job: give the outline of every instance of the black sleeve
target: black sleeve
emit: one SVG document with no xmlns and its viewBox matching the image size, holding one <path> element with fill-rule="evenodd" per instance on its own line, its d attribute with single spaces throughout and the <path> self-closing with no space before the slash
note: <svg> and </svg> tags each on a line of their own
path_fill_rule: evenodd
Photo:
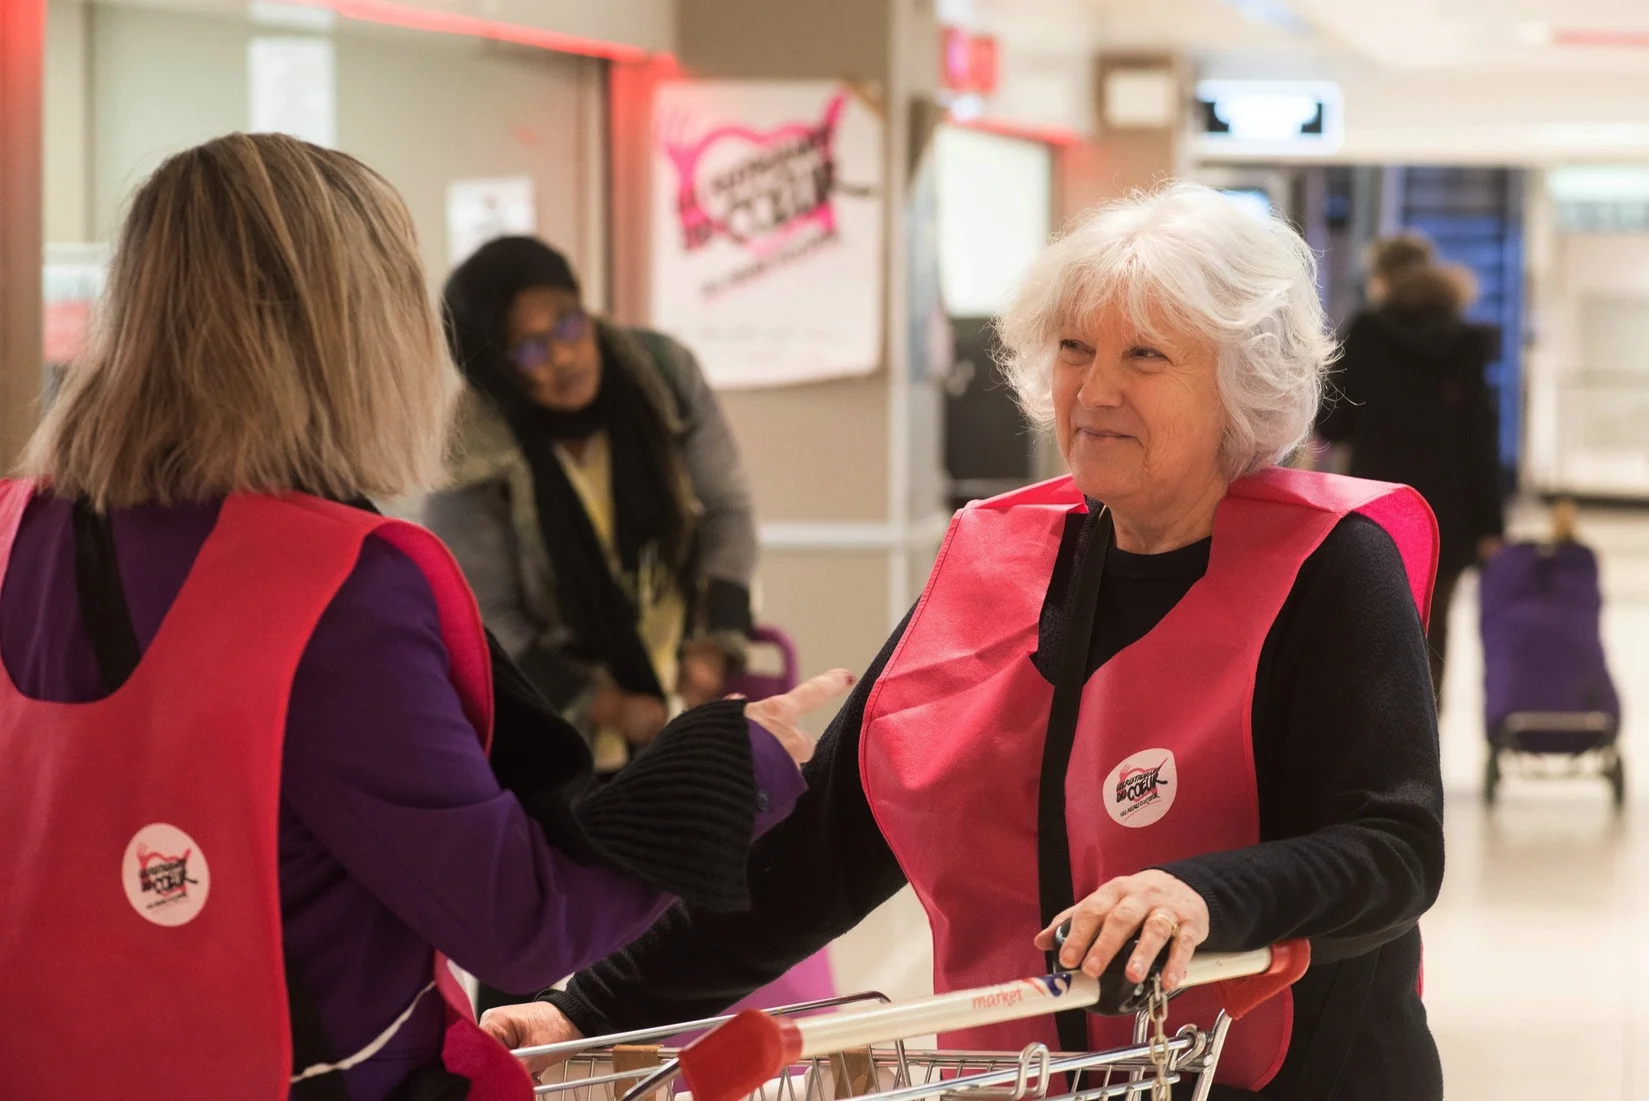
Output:
<svg viewBox="0 0 1649 1101">
<path fill-rule="evenodd" d="M 905 876 L 871 814 L 858 771 L 859 741 L 868 695 L 909 622 L 908 615 L 883 648 L 822 739 L 803 773 L 809 786 L 789 818 L 757 842 L 751 851 L 749 883 L 752 906 L 742 913 L 713 913 L 702 907 L 678 903 L 634 943 L 575 975 L 565 991 L 545 994 L 587 1036 L 689 1021 L 717 1013 L 780 975 L 851 928 L 905 885 Z"/>
<path fill-rule="evenodd" d="M 1355 515 L 1342 521 L 1307 562 L 1268 637 L 1260 660 L 1253 721 L 1262 842 L 1252 847 L 1199 856 L 1164 867 L 1201 894 L 1211 913 L 1210 951 L 1246 951 L 1285 939 L 1309 936 L 1323 960 L 1359 954 L 1403 934 L 1434 903 L 1443 875 L 1442 789 L 1435 705 L 1429 679 L 1426 643 L 1398 550 L 1383 528 Z"/>
<path fill-rule="evenodd" d="M 712 576 L 704 584 L 704 628 L 711 634 L 733 632 L 747 638 L 753 633 L 754 623 L 749 589 L 745 585 Z"/>
<path fill-rule="evenodd" d="M 592 778 L 590 753 L 582 737 L 549 704 L 488 631 L 495 707 L 490 764 L 499 784 L 514 795 L 552 843 L 581 863 L 609 868 L 712 910 L 741 909 L 749 905 L 746 856 L 757 812 L 757 795 L 747 722 L 741 701 L 717 701 L 678 715 L 623 771 L 603 783 Z"/>
<path fill-rule="evenodd" d="M 558 650 L 549 647 L 540 642 L 534 642 L 516 661 L 522 671 L 553 707 L 565 713 L 595 683 L 590 666 L 574 661 Z"/>
</svg>

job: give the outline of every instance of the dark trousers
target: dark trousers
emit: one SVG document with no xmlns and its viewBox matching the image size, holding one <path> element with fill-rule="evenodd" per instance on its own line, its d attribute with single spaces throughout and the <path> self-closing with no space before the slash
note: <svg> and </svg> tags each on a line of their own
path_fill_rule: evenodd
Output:
<svg viewBox="0 0 1649 1101">
<path fill-rule="evenodd" d="M 1449 610 L 1458 582 L 1465 571 L 1464 567 L 1441 567 L 1438 573 L 1432 605 L 1428 635 L 1430 666 L 1434 692 L 1440 704 L 1443 687 L 1449 629 Z"/>
</svg>

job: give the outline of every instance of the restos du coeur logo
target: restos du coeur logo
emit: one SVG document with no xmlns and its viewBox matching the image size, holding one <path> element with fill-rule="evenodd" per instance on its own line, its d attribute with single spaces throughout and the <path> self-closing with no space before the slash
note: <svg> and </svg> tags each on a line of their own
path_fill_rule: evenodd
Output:
<svg viewBox="0 0 1649 1101">
<path fill-rule="evenodd" d="M 127 846 L 122 862 L 122 880 L 128 900 L 140 916 L 158 925 L 172 927 L 183 925 L 194 919 L 205 905 L 209 893 L 210 877 L 205 855 L 191 836 L 176 827 L 165 823 L 151 823 L 137 832 Z"/>
<path fill-rule="evenodd" d="M 1110 773 L 1103 790 L 1104 803 L 1112 819 L 1125 827 L 1142 828 L 1160 821 L 1173 805 L 1177 794 L 1178 782 L 1174 754 L 1169 749 L 1151 749 L 1134 754 L 1123 761 Z"/>
</svg>

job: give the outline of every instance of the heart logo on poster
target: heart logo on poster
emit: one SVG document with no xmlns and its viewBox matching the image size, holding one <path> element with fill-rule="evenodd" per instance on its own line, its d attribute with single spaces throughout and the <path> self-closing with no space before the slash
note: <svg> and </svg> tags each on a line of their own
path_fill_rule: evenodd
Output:
<svg viewBox="0 0 1649 1101">
<path fill-rule="evenodd" d="M 834 144 L 848 95 L 844 92 L 831 97 L 818 121 L 790 123 L 764 132 L 739 124 L 720 125 L 694 140 L 684 138 L 680 121 L 667 129 L 662 145 L 677 173 L 677 213 L 685 251 L 702 249 L 720 237 L 758 253 L 776 248 L 806 228 L 816 228 L 820 239 L 836 233 L 836 219 L 831 197 L 840 190 Z"/>
</svg>

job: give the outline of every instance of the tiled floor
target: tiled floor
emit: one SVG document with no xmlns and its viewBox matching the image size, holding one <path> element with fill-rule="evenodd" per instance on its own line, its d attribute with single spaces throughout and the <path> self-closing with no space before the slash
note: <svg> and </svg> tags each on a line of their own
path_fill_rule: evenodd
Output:
<svg viewBox="0 0 1649 1101">
<path fill-rule="evenodd" d="M 1482 807 L 1481 660 L 1475 621 L 1475 591 L 1464 585 L 1453 611 L 1457 648 L 1447 681 L 1442 739 L 1444 773 L 1449 792 L 1449 868 L 1441 901 L 1423 925 L 1427 946 L 1427 1004 L 1444 1059 L 1450 1101 L 1477 1101 L 1569 1097 L 1601 1101 L 1649 1100 L 1649 713 L 1649 515 L 1605 513 L 1586 516 L 1582 535 L 1604 559 L 1606 645 L 1627 715 L 1623 736 L 1632 795 L 1625 816 L 1612 814 L 1602 781 L 1509 781 L 1494 811 Z"/>
<path fill-rule="evenodd" d="M 1492 813 L 1482 807 L 1481 653 L 1477 638 L 1475 584 L 1463 582 L 1453 610 L 1455 649 L 1446 686 L 1442 741 L 1444 773 L 1449 792 L 1449 868 L 1442 899 L 1423 924 L 1427 948 L 1426 1000 L 1445 1063 L 1448 1101 L 1514 1101 L 1578 1097 L 1593 1101 L 1649 1101 L 1649 712 L 1649 514 L 1600 513 L 1584 518 L 1582 534 L 1603 556 L 1606 592 L 1605 638 L 1628 716 L 1623 736 L 1633 797 L 1624 817 L 1611 813 L 1602 781 L 1507 781 L 1500 804 Z M 896 997 L 927 993 L 930 961 L 925 920 L 907 891 L 837 946 L 833 959 L 843 989 L 879 988 Z M 1534 514 L 1521 517 L 1523 531 L 1538 531 L 1544 518 Z"/>
</svg>

